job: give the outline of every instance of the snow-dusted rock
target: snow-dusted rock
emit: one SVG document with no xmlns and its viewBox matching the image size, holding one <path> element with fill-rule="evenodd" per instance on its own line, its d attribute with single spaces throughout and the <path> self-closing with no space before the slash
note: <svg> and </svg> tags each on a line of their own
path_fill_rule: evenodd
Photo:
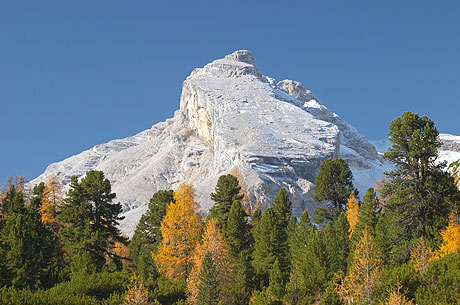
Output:
<svg viewBox="0 0 460 305">
<path fill-rule="evenodd" d="M 342 156 L 352 167 L 358 187 L 364 190 L 380 178 L 386 167 L 379 158 L 376 149 L 364 136 L 321 103 L 319 99 L 299 82 L 289 80 L 277 81 L 260 73 L 255 65 L 255 59 L 249 51 L 237 51 L 196 70 L 184 81 L 179 109 L 172 118 L 157 124 L 133 137 L 111 141 L 49 166 L 45 172 L 29 184 L 34 185 L 52 175 L 56 175 L 67 185 L 71 175 L 81 176 L 90 169 L 102 170 L 111 182 L 118 199 L 123 205 L 126 218 L 121 225 L 122 231 L 131 236 L 141 214 L 145 212 L 149 198 L 159 189 L 177 189 L 181 183 L 194 184 L 202 210 L 206 211 L 213 205 L 209 195 L 213 190 L 219 176 L 238 169 L 251 195 L 253 203 L 259 203 L 266 208 L 281 186 L 289 191 L 293 204 L 294 213 L 299 216 L 304 209 L 314 210 L 314 178 L 322 161 L 327 158 Z"/>
</svg>

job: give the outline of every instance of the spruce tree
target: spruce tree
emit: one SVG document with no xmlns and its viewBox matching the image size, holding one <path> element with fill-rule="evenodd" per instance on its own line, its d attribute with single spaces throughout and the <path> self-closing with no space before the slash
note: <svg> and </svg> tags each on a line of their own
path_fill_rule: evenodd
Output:
<svg viewBox="0 0 460 305">
<path fill-rule="evenodd" d="M 351 171 L 343 159 L 337 158 L 332 160 L 328 159 L 323 161 L 320 166 L 319 172 L 315 179 L 315 190 L 316 194 L 313 198 L 317 201 L 327 201 L 328 207 L 326 208 L 317 208 L 315 211 L 315 222 L 320 223 L 326 221 L 334 221 L 340 212 L 345 210 L 345 205 L 351 193 L 354 193 L 357 197 L 358 191 L 354 187 L 352 182 L 353 176 Z"/>
<path fill-rule="evenodd" d="M 205 254 L 200 271 L 199 278 L 198 293 L 196 303 L 198 305 L 217 305 L 219 300 L 220 290 L 218 278 L 218 273 L 211 254 L 208 250 Z"/>
<path fill-rule="evenodd" d="M 226 222 L 229 212 L 234 201 L 238 201 L 242 200 L 244 196 L 240 193 L 241 189 L 238 179 L 234 176 L 230 174 L 220 176 L 216 185 L 215 189 L 215 193 L 211 193 L 211 199 L 215 202 L 214 206 L 210 209 L 209 213 L 209 217 L 217 219 L 218 224 L 222 227 Z"/>
</svg>

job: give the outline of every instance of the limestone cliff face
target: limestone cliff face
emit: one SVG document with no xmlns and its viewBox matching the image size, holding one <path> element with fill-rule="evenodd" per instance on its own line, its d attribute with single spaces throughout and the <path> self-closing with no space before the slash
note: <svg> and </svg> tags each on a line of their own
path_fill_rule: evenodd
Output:
<svg viewBox="0 0 460 305">
<path fill-rule="evenodd" d="M 180 107 L 172 118 L 132 137 L 99 145 L 89 150 L 49 166 L 43 175 L 32 181 L 30 185 L 43 181 L 50 175 L 57 175 L 66 185 L 71 175 L 81 176 L 88 170 L 95 169 L 102 170 L 111 181 L 118 200 L 123 204 L 126 218 L 122 224 L 122 230 L 129 235 L 133 232 L 140 215 L 146 211 L 148 200 L 155 191 L 162 189 L 177 189 L 181 183 L 189 183 L 195 186 L 202 210 L 206 211 L 213 205 L 210 196 L 219 176 L 238 168 L 254 202 L 258 202 L 264 207 L 268 206 L 280 187 L 284 187 L 289 191 L 295 215 L 300 215 L 305 208 L 312 211 L 315 206 L 312 196 L 314 192 L 314 178 L 322 161 L 327 158 L 340 156 L 345 158 L 365 187 L 379 178 L 382 164 L 373 145 L 353 127 L 325 107 L 314 94 L 305 88 L 301 83 L 289 80 L 277 81 L 262 74 L 257 69 L 253 55 L 248 51 L 237 51 L 194 71 L 184 82 L 180 102 Z"/>
</svg>

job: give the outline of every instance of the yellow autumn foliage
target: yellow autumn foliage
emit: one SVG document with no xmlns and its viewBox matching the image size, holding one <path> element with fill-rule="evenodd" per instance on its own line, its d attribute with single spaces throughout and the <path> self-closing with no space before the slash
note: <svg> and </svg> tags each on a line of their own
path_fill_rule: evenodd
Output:
<svg viewBox="0 0 460 305">
<path fill-rule="evenodd" d="M 460 223 L 459 218 L 452 211 L 449 217 L 449 222 L 447 227 L 443 230 L 440 233 L 442 239 L 442 243 L 439 249 L 434 252 L 432 259 L 433 260 L 443 257 L 451 253 L 455 252 L 460 251 Z"/>
<path fill-rule="evenodd" d="M 151 253 L 156 262 L 159 270 L 167 277 L 172 280 L 187 279 L 191 268 L 191 255 L 199 238 L 201 231 L 200 217 L 197 212 L 199 206 L 194 199 L 195 195 L 192 186 L 183 184 L 179 188 L 174 194 L 175 201 L 167 205 L 165 218 L 164 216 L 160 227 L 162 236 L 162 240 L 156 253 Z"/>
<path fill-rule="evenodd" d="M 351 239 L 355 226 L 358 221 L 358 216 L 360 207 L 357 201 L 354 193 L 351 193 L 348 201 L 346 205 L 346 215 L 349 225 L 349 239 Z"/>
<path fill-rule="evenodd" d="M 200 284 L 199 276 L 205 254 L 209 251 L 214 261 L 218 277 L 218 281 L 222 292 L 220 296 L 215 296 L 224 304 L 230 304 L 230 296 L 227 292 L 231 282 L 231 275 L 234 269 L 229 252 L 230 248 L 220 231 L 215 219 L 210 219 L 202 236 L 202 242 L 197 245 L 192 255 L 193 267 L 191 271 L 187 285 L 187 290 L 189 297 L 189 301 L 191 304 L 195 304 L 198 293 L 198 288 Z"/>
<path fill-rule="evenodd" d="M 422 236 L 415 245 L 411 252 L 411 259 L 413 263 L 415 269 L 422 275 L 425 273 L 429 265 L 431 259 L 433 255 L 431 247 L 429 245 L 424 237 Z"/>
<path fill-rule="evenodd" d="M 59 205 L 61 203 L 61 199 L 60 195 L 61 187 L 58 180 L 56 176 L 52 176 L 48 178 L 47 183 L 43 192 L 43 198 L 41 204 L 39 208 L 39 212 L 41 215 L 42 222 L 45 224 L 48 224 L 56 222 L 55 218 L 49 211 L 50 207 Z"/>
</svg>

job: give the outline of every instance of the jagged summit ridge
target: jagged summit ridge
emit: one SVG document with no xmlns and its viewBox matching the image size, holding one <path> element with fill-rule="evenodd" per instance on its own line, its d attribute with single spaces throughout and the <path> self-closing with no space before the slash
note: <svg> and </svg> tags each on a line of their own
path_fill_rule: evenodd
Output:
<svg viewBox="0 0 460 305">
<path fill-rule="evenodd" d="M 146 210 L 148 201 L 153 193 L 161 189 L 177 189 L 181 183 L 189 183 L 195 186 L 202 210 L 207 210 L 213 205 L 210 196 L 219 176 L 237 168 L 247 186 L 254 203 L 259 203 L 266 208 L 281 186 L 289 191 L 295 215 L 300 215 L 304 209 L 314 210 L 315 204 L 312 199 L 314 178 L 322 161 L 327 158 L 340 156 L 346 159 L 365 188 L 384 170 L 374 146 L 352 126 L 327 109 L 315 95 L 298 82 L 290 80 L 277 81 L 262 74 L 255 65 L 255 57 L 248 51 L 244 50 L 235 52 L 195 70 L 184 80 L 179 109 L 172 118 L 157 124 L 133 137 L 109 142 L 49 166 L 43 174 L 29 184 L 31 185 L 46 180 L 49 175 L 57 175 L 65 184 L 73 174 L 80 176 L 90 169 L 102 170 L 112 183 L 113 191 L 117 193 L 117 200 L 123 204 L 126 218 L 122 224 L 122 230 L 129 235 L 133 232 L 140 215 Z"/>
</svg>

